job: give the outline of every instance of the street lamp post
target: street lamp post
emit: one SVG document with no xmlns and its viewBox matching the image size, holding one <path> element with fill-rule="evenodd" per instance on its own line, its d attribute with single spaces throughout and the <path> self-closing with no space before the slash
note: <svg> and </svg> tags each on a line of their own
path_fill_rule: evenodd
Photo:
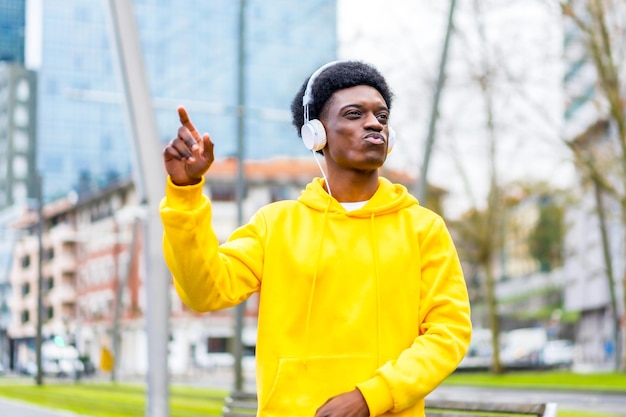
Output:
<svg viewBox="0 0 626 417">
<path fill-rule="evenodd" d="M 245 173 L 244 169 L 245 147 L 245 69 L 245 22 L 246 0 L 240 0 L 239 16 L 238 57 L 238 101 L 237 158 L 238 162 L 237 167 L 237 184 L 236 188 L 237 206 L 237 226 L 243 225 L 243 202 L 245 190 Z M 245 311 L 245 301 L 235 307 L 234 349 L 234 389 L 237 393 L 243 391 L 243 371 L 242 367 L 243 351 L 243 343 L 242 339 L 244 315 Z"/>
<path fill-rule="evenodd" d="M 37 281 L 36 332 L 36 363 L 37 367 L 36 380 L 37 385 L 43 385 L 42 352 L 42 345 L 43 339 L 42 335 L 43 319 L 43 246 L 43 233 L 44 227 L 43 208 L 42 185 L 42 178 L 39 172 L 36 176 L 37 205 L 38 217 L 37 233 L 38 245 Z"/>
<path fill-rule="evenodd" d="M 145 70 L 142 51 L 132 2 L 125 0 L 108 0 L 108 7 L 115 49 L 124 91 L 127 119 L 130 129 L 130 135 L 134 142 L 134 171 L 140 202 L 146 209 L 143 239 L 146 275 L 145 280 L 147 304 L 146 321 L 148 370 L 147 375 L 147 398 L 146 417 L 169 417 L 169 389 L 168 356 L 170 302 L 169 298 L 170 278 L 163 257 L 161 242 L 163 231 L 158 212 L 158 205 L 165 192 L 165 173 L 162 166 L 161 146 L 154 116 L 152 100 Z"/>
</svg>

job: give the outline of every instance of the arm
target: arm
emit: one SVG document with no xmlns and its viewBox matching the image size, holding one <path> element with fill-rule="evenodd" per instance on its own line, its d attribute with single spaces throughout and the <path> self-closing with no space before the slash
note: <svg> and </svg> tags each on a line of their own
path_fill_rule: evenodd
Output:
<svg viewBox="0 0 626 417">
<path fill-rule="evenodd" d="M 467 289 L 456 250 L 442 219 L 437 218 L 420 239 L 421 278 L 419 324 L 419 335 L 408 348 L 401 352 L 397 359 L 388 362 L 376 371 L 374 377 L 369 380 L 357 385 L 367 403 L 372 417 L 388 411 L 397 412 L 415 404 L 437 387 L 448 375 L 454 371 L 464 356 L 469 345 L 471 334 L 470 307 Z"/>
<path fill-rule="evenodd" d="M 178 110 L 181 125 L 176 137 L 170 141 L 163 151 L 164 164 L 168 175 L 166 194 L 160 205 L 160 212 L 164 228 L 163 247 L 166 262 L 174 278 L 174 285 L 182 300 L 190 307 L 198 311 L 207 311 L 230 307 L 242 301 L 259 288 L 261 248 L 256 239 L 256 225 L 252 223 L 241 230 L 230 250 L 220 248 L 211 224 L 211 206 L 207 197 L 202 195 L 204 175 L 214 161 L 213 145 L 208 134 L 200 135 L 182 106 Z"/>
<path fill-rule="evenodd" d="M 202 194 L 203 178 L 199 184 L 182 187 L 175 186 L 169 177 L 166 189 L 166 197 L 161 201 L 160 212 L 164 227 L 163 248 L 166 262 L 173 276 L 174 284 L 178 294 L 186 305 L 197 311 L 212 311 L 233 306 L 240 303 L 259 288 L 262 265 L 262 246 L 257 232 L 264 224 L 260 215 L 255 216 L 252 222 L 235 232 L 227 244 L 220 246 L 211 224 L 211 206 L 207 197 Z"/>
</svg>

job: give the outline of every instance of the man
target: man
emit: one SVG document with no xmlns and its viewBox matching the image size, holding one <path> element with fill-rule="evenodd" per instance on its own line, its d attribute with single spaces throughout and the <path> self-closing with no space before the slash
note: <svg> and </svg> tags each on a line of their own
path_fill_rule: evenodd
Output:
<svg viewBox="0 0 626 417">
<path fill-rule="evenodd" d="M 260 292 L 257 347 L 257 391 L 260 416 L 424 416 L 424 397 L 454 371 L 468 349 L 471 332 L 469 303 L 466 286 L 454 245 L 441 217 L 419 205 L 404 187 L 379 177 L 378 170 L 384 163 L 394 139 L 389 123 L 392 94 L 382 75 L 373 67 L 362 62 L 342 61 L 326 64 L 313 74 L 297 94 L 292 105 L 293 121 L 308 149 L 323 154 L 327 171 L 307 185 L 297 201 L 281 201 L 262 208 L 223 244 L 219 245 L 211 224 L 211 202 L 202 194 L 203 176 L 213 161 L 213 143 L 207 134 L 201 136 L 182 107 L 178 109 L 182 126 L 163 152 L 168 181 L 161 210 L 164 227 L 164 252 L 179 296 L 190 307 L 198 311 L 212 311 L 237 305 L 255 292 Z"/>
</svg>

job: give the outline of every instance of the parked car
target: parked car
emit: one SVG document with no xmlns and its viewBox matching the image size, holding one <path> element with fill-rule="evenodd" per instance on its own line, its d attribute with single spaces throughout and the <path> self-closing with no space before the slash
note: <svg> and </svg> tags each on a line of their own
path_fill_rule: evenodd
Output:
<svg viewBox="0 0 626 417">
<path fill-rule="evenodd" d="M 502 363 L 505 367 L 514 368 L 524 368 L 537 367 L 541 365 L 541 353 L 543 349 L 548 341 L 546 329 L 541 328 L 522 328 L 509 331 L 504 335 L 503 342 L 503 346 L 500 357 Z"/>
<path fill-rule="evenodd" d="M 540 358 L 540 362 L 541 366 L 551 368 L 569 368 L 573 365 L 574 359 L 574 342 L 567 340 L 554 340 L 546 343 L 546 344 L 541 351 Z"/>
<path fill-rule="evenodd" d="M 46 341 L 42 343 L 42 371 L 44 375 L 56 377 L 69 377 L 75 379 L 81 378 L 85 372 L 85 365 L 79 358 L 78 350 L 72 345 L 60 346 L 51 341 Z M 32 376 L 37 376 L 37 365 L 35 361 L 31 360 L 18 366 L 18 369 L 21 374 Z"/>
<path fill-rule="evenodd" d="M 466 355 L 461 362 L 458 367 L 459 370 L 471 370 L 486 369 L 490 367 L 493 360 L 492 348 L 491 343 L 492 343 L 491 330 L 484 328 L 475 328 L 472 332 L 472 338 Z"/>
<path fill-rule="evenodd" d="M 27 362 L 18 364 L 18 372 L 23 375 L 33 376 L 37 374 L 37 366 L 35 362 L 36 361 L 29 361 Z"/>
</svg>

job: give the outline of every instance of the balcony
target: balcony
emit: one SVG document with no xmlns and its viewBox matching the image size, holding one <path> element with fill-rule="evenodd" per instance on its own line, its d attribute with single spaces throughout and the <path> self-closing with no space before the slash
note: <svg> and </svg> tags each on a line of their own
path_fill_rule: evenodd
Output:
<svg viewBox="0 0 626 417">
<path fill-rule="evenodd" d="M 52 266 L 54 270 L 61 275 L 68 272 L 73 273 L 76 271 L 77 266 L 77 262 L 75 256 L 71 254 L 64 253 L 54 258 Z"/>
<path fill-rule="evenodd" d="M 48 294 L 48 302 L 53 305 L 57 305 L 67 303 L 69 302 L 72 303 L 76 300 L 76 290 L 74 286 L 69 284 L 62 284 L 51 289 Z"/>
<path fill-rule="evenodd" d="M 50 235 L 51 239 L 55 241 L 76 243 L 79 241 L 78 234 L 72 225 L 66 223 L 62 223 L 55 226 L 50 229 Z"/>
</svg>

